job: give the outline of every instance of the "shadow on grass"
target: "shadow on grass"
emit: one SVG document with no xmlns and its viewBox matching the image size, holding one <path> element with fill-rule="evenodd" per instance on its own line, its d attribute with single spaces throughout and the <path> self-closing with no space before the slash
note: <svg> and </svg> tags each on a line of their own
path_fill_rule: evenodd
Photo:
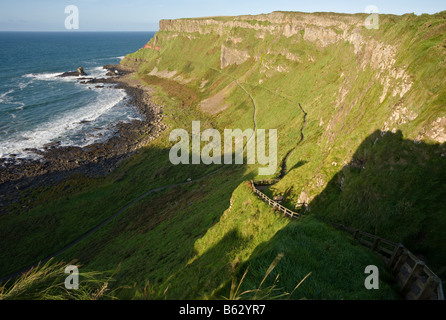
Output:
<svg viewBox="0 0 446 320">
<path fill-rule="evenodd" d="M 272 261 L 282 255 L 283 257 L 265 281 L 263 287 L 275 286 L 278 293 L 285 294 L 279 299 L 342 300 L 387 300 L 400 299 L 391 274 L 386 269 L 384 261 L 340 232 L 311 216 L 307 216 L 291 222 L 267 242 L 263 243 L 256 248 L 248 260 L 238 268 L 235 277 L 240 280 L 244 272 L 249 268 L 248 272 L 243 281 L 240 292 L 258 288 Z M 380 271 L 380 290 L 367 290 L 364 285 L 366 275 L 363 270 L 369 265 L 376 265 Z M 223 296 L 230 291 L 229 284 L 217 292 Z M 305 278 L 296 290 L 296 286 Z"/>
<path fill-rule="evenodd" d="M 229 168 L 196 183 L 179 186 L 153 195 L 141 201 L 120 217 L 87 241 L 77 246 L 62 256 L 65 260 L 75 258 L 92 270 L 108 270 L 120 264 L 120 269 L 116 276 L 117 286 L 136 283 L 135 290 L 141 290 L 149 279 L 152 288 L 163 293 L 168 287 L 167 296 L 171 299 L 191 298 L 199 288 L 196 283 L 203 280 L 196 272 L 221 257 L 232 244 L 242 240 L 234 233 L 226 234 L 225 239 L 207 252 L 191 265 L 187 263 L 197 255 L 194 243 L 205 235 L 207 231 L 219 221 L 223 213 L 230 205 L 231 192 L 247 177 L 236 175 L 244 169 L 240 166 L 239 168 Z M 124 290 L 119 293 L 119 297 L 126 299 L 133 298 L 131 291 Z M 216 190 L 215 184 L 220 185 Z"/>
<path fill-rule="evenodd" d="M 294 166 L 290 168 L 288 172 L 289 172 L 302 166 L 306 164 L 309 161 L 304 160 L 300 160 L 299 162 L 294 165 Z"/>
<path fill-rule="evenodd" d="M 413 252 L 419 255 L 438 272 L 445 276 L 446 252 L 444 231 L 446 226 L 446 144 L 431 144 L 404 139 L 401 130 L 395 133 L 376 131 L 364 140 L 355 153 L 350 162 L 339 171 L 327 185 L 323 192 L 316 196 L 310 204 L 311 212 L 322 219 L 342 224 L 368 232 L 396 242 L 401 242 Z"/>
<path fill-rule="evenodd" d="M 44 262 L 52 257 L 60 255 L 74 247 L 79 247 L 73 259 L 81 257 L 88 261 L 97 255 L 92 248 L 100 249 L 107 246 L 107 241 L 116 238 L 123 231 L 141 232 L 142 229 L 147 231 L 179 214 L 195 201 L 205 198 L 212 190 L 210 184 L 221 169 L 222 179 L 234 189 L 237 184 L 229 182 L 243 179 L 244 166 L 208 166 L 204 165 L 174 166 L 169 161 L 169 150 L 148 147 L 144 151 L 128 160 L 117 171 L 112 173 L 97 184 L 84 190 L 71 193 L 61 192 L 50 201 L 21 216 L 3 215 L 0 230 L 4 236 L 0 239 L 2 249 L 0 256 L 2 282 L 11 276 L 19 275 L 40 261 Z M 203 234 L 219 217 L 229 205 L 230 192 L 219 195 L 219 205 L 210 211 L 211 221 L 203 220 L 207 222 L 197 234 Z M 118 262 L 112 266 L 106 263 L 108 269 L 114 269 L 121 261 L 116 254 L 110 261 Z M 96 234 L 103 229 L 110 230 L 101 241 Z M 133 249 L 125 249 L 121 258 L 125 259 Z M 207 185 L 206 193 L 196 188 Z M 113 223 L 114 227 L 109 226 L 117 219 L 122 224 Z M 119 249 L 123 245 L 116 245 Z"/>
<path fill-rule="evenodd" d="M 364 140 L 348 164 L 337 173 L 322 192 L 310 202 L 310 213 L 305 217 L 292 222 L 286 227 L 278 232 L 270 241 L 258 246 L 249 259 L 236 271 L 239 279 L 249 265 L 250 271 L 244 281 L 244 289 L 251 289 L 257 285 L 268 265 L 278 254 L 283 253 L 284 257 L 277 267 L 276 274 L 280 275 L 281 283 L 287 292 L 308 273 L 313 272 L 296 292 L 293 298 L 322 299 L 400 299 L 399 289 L 382 259 L 343 233 L 331 227 L 323 222 L 336 222 L 371 233 L 396 242 L 401 242 L 412 251 L 421 255 L 438 275 L 444 278 L 446 258 L 444 231 L 446 227 L 446 144 L 431 144 L 404 139 L 401 132 L 392 133 L 376 131 Z M 380 292 L 364 290 L 364 268 L 368 265 L 377 265 L 380 271 Z M 222 292 L 229 291 L 227 285 Z"/>
</svg>

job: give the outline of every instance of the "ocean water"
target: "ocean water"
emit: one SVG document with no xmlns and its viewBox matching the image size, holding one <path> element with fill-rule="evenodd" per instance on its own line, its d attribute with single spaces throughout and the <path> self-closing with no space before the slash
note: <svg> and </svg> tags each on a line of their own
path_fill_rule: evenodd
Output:
<svg viewBox="0 0 446 320">
<path fill-rule="evenodd" d="M 118 64 L 125 55 L 141 48 L 155 34 L 150 32 L 87 32 L 83 33 L 73 32 L 0 32 L 0 157 L 8 157 L 13 154 L 20 158 L 39 158 L 34 154 L 25 150 L 34 148 L 41 149 L 47 144 L 57 142 L 64 146 L 68 145 L 83 146 L 106 139 L 112 135 L 114 123 L 141 118 L 136 108 L 125 103 L 128 98 L 123 90 L 113 88 L 109 85 L 102 89 L 96 88 L 94 84 L 88 85 L 80 84 L 76 77 L 61 78 L 57 76 L 67 71 L 76 71 L 80 65 L 90 77 L 105 78 L 106 71 L 101 67 L 108 64 Z"/>
</svg>

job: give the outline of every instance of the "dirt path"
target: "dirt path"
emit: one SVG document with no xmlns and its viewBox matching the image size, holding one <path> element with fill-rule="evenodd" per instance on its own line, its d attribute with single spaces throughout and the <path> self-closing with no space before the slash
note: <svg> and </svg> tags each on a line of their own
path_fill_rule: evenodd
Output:
<svg viewBox="0 0 446 320">
<path fill-rule="evenodd" d="M 257 107 L 254 99 L 250 93 L 240 84 L 238 80 L 235 80 L 236 84 L 243 90 L 245 91 L 245 92 L 250 98 L 253 104 L 254 110 L 253 117 L 254 129 L 253 133 L 250 137 L 245 145 L 243 152 L 244 151 L 245 151 L 249 143 L 254 136 L 257 129 L 256 117 L 257 113 Z"/>
<path fill-rule="evenodd" d="M 300 140 L 295 147 L 288 152 L 284 159 L 282 163 L 282 168 L 281 173 L 279 177 L 281 179 L 284 177 L 287 172 L 287 161 L 289 157 L 292 153 L 303 141 L 305 137 L 303 133 L 307 123 L 307 115 L 306 111 L 302 108 L 301 104 L 299 102 L 299 106 L 301 110 L 304 114 L 304 121 L 303 125 L 301 129 L 301 138 Z"/>
<path fill-rule="evenodd" d="M 248 95 L 252 102 L 254 110 L 253 115 L 253 124 L 254 126 L 253 133 L 248 140 L 244 147 L 243 151 L 245 151 L 249 143 L 255 135 L 257 128 L 256 118 L 257 112 L 257 106 L 253 97 L 240 83 L 238 79 L 226 73 L 221 70 L 207 66 L 206 67 L 208 68 L 226 76 L 232 79 L 237 85 L 239 87 Z"/>
<path fill-rule="evenodd" d="M 299 142 L 287 153 L 282 163 L 282 169 L 279 178 L 282 179 L 285 175 L 287 171 L 287 161 L 289 157 L 292 153 L 303 141 L 305 137 L 303 133 L 307 123 L 307 112 L 303 108 L 300 103 L 297 104 L 304 115 L 304 122 L 301 128 L 301 138 Z M 248 140 L 245 146 L 243 151 L 245 151 L 248 144 L 255 134 L 257 127 L 256 119 L 257 111 L 257 107 L 254 99 L 252 95 L 240 84 L 239 79 L 237 79 L 228 74 L 225 73 L 220 70 L 214 68 L 208 67 L 208 68 L 218 72 L 227 76 L 234 80 L 237 85 L 249 96 L 253 104 L 254 108 L 253 120 L 254 126 L 254 132 Z M 255 86 L 263 89 L 274 95 L 293 103 L 297 103 L 296 102 L 269 89 L 263 86 L 259 85 L 255 85 Z"/>
</svg>

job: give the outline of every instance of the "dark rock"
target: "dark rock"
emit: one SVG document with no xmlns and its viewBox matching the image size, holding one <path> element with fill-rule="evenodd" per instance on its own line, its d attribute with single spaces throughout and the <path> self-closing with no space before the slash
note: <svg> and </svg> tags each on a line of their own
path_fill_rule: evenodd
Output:
<svg viewBox="0 0 446 320">
<path fill-rule="evenodd" d="M 84 72 L 83 67 L 79 67 L 77 71 L 74 71 L 66 72 L 58 76 L 59 77 L 75 77 L 86 76 L 88 75 Z"/>
<path fill-rule="evenodd" d="M 78 70 L 79 75 L 81 76 L 85 76 L 88 75 L 84 72 L 83 67 L 79 67 Z"/>
<path fill-rule="evenodd" d="M 61 143 L 61 141 L 58 141 L 54 142 L 48 143 L 43 146 L 45 149 L 52 148 L 59 146 Z M 35 149 L 29 149 L 26 151 L 35 151 Z"/>
</svg>

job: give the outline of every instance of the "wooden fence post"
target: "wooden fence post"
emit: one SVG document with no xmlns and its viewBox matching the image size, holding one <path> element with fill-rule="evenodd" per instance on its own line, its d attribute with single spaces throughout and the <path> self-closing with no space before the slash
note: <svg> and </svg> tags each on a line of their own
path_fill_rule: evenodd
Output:
<svg viewBox="0 0 446 320">
<path fill-rule="evenodd" d="M 427 274 L 431 274 L 424 284 L 420 276 L 421 273 L 427 268 L 423 262 L 415 257 L 400 243 L 397 244 L 378 237 L 372 236 L 374 240 L 371 247 L 373 251 L 377 250 L 382 242 L 394 248 L 392 252 L 390 248 L 380 247 L 388 254 L 392 253 L 390 258 L 386 258 L 389 269 L 392 271 L 406 299 L 410 299 L 413 298 L 418 300 L 425 299 L 432 299 L 435 293 L 437 300 L 444 300 L 444 296 L 441 279 L 430 271 L 429 273 L 426 271 Z M 354 239 L 369 247 L 370 242 L 364 243 L 361 238 L 362 235 L 370 237 L 370 235 L 362 232 L 357 229 L 351 229 L 343 225 L 331 223 L 333 226 L 352 234 Z M 419 290 L 418 295 L 411 291 L 415 283 Z M 410 266 L 414 264 L 414 268 Z"/>
<path fill-rule="evenodd" d="M 440 281 L 440 282 L 438 286 L 437 291 L 438 300 L 445 300 L 443 289 L 442 282 L 441 278 Z"/>
<path fill-rule="evenodd" d="M 402 252 L 394 266 L 393 271 L 394 273 L 398 273 L 406 261 L 409 255 L 409 251 L 405 248 L 403 248 Z"/>
<path fill-rule="evenodd" d="M 411 289 L 412 284 L 414 283 L 425 266 L 424 262 L 423 262 L 420 260 L 416 262 L 416 263 L 409 275 L 404 282 L 402 286 L 402 292 L 405 294 L 407 294 Z"/>
<path fill-rule="evenodd" d="M 377 251 L 382 241 L 386 244 L 394 247 L 393 251 L 390 258 L 388 258 L 388 266 L 393 272 L 401 286 L 401 290 L 408 300 L 412 296 L 418 300 L 432 299 L 435 292 L 438 300 L 444 300 L 441 280 L 434 274 L 429 276 L 423 285 L 420 276 L 426 265 L 421 260 L 415 261 L 412 255 L 401 243 L 397 244 L 366 233 L 362 233 L 359 229 L 351 229 L 344 226 L 331 223 L 333 226 L 353 234 L 353 238 L 357 240 L 368 247 L 370 242 L 359 237 L 364 236 L 373 239 L 371 250 Z M 251 184 L 255 193 L 258 195 L 276 210 L 282 212 L 283 216 L 287 216 L 291 218 L 298 218 L 302 216 L 300 213 L 296 213 L 283 206 L 270 198 L 256 188 L 256 184 L 264 184 L 268 185 L 275 182 L 271 180 L 267 181 L 266 180 L 254 182 L 252 179 Z M 419 294 L 410 293 L 415 282 L 419 288 L 421 286 Z M 408 263 L 409 257 L 415 264 L 412 269 Z M 380 248 L 390 255 L 390 250 L 384 247 Z M 381 255 L 386 259 L 388 257 Z M 427 274 L 433 274 L 431 272 Z"/>
<path fill-rule="evenodd" d="M 433 294 L 438 287 L 440 283 L 440 279 L 436 276 L 429 276 L 427 280 L 419 294 L 416 299 L 419 300 L 430 300 L 433 295 Z M 436 298 L 440 299 L 442 298 L 438 297 Z"/>
<path fill-rule="evenodd" d="M 397 246 L 395 247 L 392 255 L 389 261 L 388 265 L 391 269 L 394 265 L 398 260 L 403 252 L 404 248 L 404 247 L 401 243 Z"/>
<path fill-rule="evenodd" d="M 376 250 L 378 247 L 380 242 L 380 238 L 375 238 L 375 239 L 372 246 L 371 250 L 373 251 L 377 251 Z"/>
</svg>

